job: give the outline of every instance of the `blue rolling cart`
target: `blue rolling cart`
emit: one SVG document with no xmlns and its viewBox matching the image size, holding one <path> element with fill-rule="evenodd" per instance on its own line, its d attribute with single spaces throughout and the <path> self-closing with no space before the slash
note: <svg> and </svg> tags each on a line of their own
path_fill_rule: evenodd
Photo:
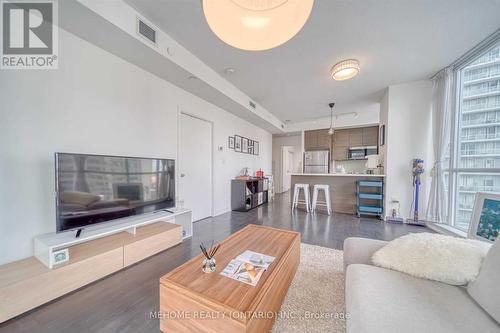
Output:
<svg viewBox="0 0 500 333">
<path fill-rule="evenodd" d="M 375 215 L 382 220 L 383 214 L 384 185 L 383 180 L 357 180 L 356 192 L 357 196 L 356 204 L 357 216 L 359 217 L 362 215 Z"/>
</svg>

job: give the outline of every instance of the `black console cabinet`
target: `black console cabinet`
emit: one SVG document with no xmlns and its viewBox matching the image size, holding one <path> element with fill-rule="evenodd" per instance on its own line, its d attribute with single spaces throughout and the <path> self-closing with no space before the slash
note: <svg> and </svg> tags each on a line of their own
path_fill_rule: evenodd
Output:
<svg viewBox="0 0 500 333">
<path fill-rule="evenodd" d="M 232 180 L 231 187 L 231 210 L 236 211 L 245 212 L 268 202 L 268 178 L 254 178 L 249 180 Z"/>
</svg>

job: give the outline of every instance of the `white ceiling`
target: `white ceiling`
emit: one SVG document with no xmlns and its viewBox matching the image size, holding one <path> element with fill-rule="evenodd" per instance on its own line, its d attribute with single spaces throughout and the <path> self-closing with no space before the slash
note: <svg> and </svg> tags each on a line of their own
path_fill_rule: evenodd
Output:
<svg viewBox="0 0 500 333">
<path fill-rule="evenodd" d="M 337 102 L 336 113 L 352 111 L 380 100 L 383 89 L 389 85 L 427 78 L 459 57 L 469 49 L 500 27 L 500 0 L 316 0 L 311 16 L 301 32 L 285 44 L 272 50 L 255 52 L 239 50 L 229 46 L 218 39 L 211 31 L 204 19 L 200 0 L 125 0 L 131 5 L 212 68 L 224 75 L 224 69 L 228 67 L 236 68 L 236 73 L 226 76 L 227 79 L 282 120 L 300 121 L 329 115 L 328 101 Z M 330 79 L 329 70 L 334 63 L 346 58 L 360 59 L 361 73 L 352 80 L 339 82 Z"/>
</svg>

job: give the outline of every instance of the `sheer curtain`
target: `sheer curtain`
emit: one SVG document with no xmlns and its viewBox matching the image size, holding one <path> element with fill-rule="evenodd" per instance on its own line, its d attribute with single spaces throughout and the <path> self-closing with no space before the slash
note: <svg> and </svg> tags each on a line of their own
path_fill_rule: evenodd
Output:
<svg viewBox="0 0 500 333">
<path fill-rule="evenodd" d="M 438 223 L 446 223 L 448 208 L 448 197 L 446 191 L 447 186 L 445 172 L 449 167 L 449 152 L 451 124 L 455 79 L 453 68 L 451 66 L 444 69 L 433 78 L 433 89 L 432 110 L 434 125 L 434 165 L 431 171 L 432 180 L 431 184 L 428 208 L 426 214 L 427 220 Z"/>
</svg>

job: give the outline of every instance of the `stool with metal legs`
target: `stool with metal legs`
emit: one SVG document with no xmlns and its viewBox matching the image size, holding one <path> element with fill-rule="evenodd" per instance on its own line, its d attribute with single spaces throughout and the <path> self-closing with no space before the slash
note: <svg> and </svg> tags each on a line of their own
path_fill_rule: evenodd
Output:
<svg viewBox="0 0 500 333">
<path fill-rule="evenodd" d="M 296 207 L 297 209 L 298 204 L 305 204 L 307 213 L 308 212 L 310 212 L 310 208 L 311 204 L 310 199 L 310 195 L 309 184 L 295 184 L 294 189 L 292 205 L 292 209 L 293 211 Z M 304 200 L 299 200 L 300 190 L 303 190 L 304 194 Z"/>
<path fill-rule="evenodd" d="M 327 208 L 328 215 L 330 215 L 332 211 L 331 209 L 330 190 L 329 185 L 317 184 L 313 186 L 313 192 L 312 209 L 315 213 L 317 205 L 318 206 L 323 206 Z M 318 197 L 319 191 L 323 191 L 325 196 L 325 201 L 318 201 Z"/>
</svg>

